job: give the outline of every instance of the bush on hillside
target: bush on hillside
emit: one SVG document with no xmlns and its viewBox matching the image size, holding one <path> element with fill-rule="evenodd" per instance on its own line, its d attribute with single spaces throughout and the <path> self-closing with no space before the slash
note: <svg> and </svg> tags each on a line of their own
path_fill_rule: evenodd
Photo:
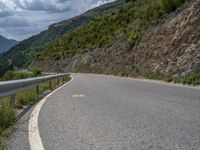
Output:
<svg viewBox="0 0 200 150">
<path fill-rule="evenodd" d="M 3 76 L 3 80 L 7 81 L 8 80 L 12 80 L 14 77 L 15 76 L 14 71 L 10 70 L 8 70 Z"/>
<path fill-rule="evenodd" d="M 185 2 L 187 1 L 185 0 L 160 0 L 160 6 L 162 10 L 168 13 L 175 11 L 175 10 Z"/>
<path fill-rule="evenodd" d="M 134 32 L 129 33 L 128 42 L 130 48 L 132 48 L 135 44 L 138 38 L 140 37 L 140 33 L 136 31 Z"/>
<path fill-rule="evenodd" d="M 37 68 L 33 69 L 32 73 L 33 71 L 33 76 L 36 77 L 41 75 L 42 74 L 42 70 L 38 68 Z"/>
</svg>

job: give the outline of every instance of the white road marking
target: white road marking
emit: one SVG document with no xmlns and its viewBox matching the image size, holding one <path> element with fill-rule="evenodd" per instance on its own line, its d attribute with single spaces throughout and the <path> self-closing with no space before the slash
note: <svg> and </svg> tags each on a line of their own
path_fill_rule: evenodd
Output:
<svg viewBox="0 0 200 150">
<path fill-rule="evenodd" d="M 41 108 L 47 99 L 49 97 L 54 93 L 66 85 L 70 83 L 73 79 L 72 77 L 71 80 L 62 86 L 52 92 L 46 96 L 38 103 L 34 109 L 31 114 L 31 117 L 29 121 L 28 130 L 29 137 L 30 149 L 33 150 L 44 150 L 44 146 L 43 146 L 41 138 L 39 133 L 38 124 L 38 119 L 39 113 L 41 109 Z"/>
<path fill-rule="evenodd" d="M 74 98 L 82 98 L 86 96 L 83 94 L 75 94 L 71 96 Z"/>
</svg>

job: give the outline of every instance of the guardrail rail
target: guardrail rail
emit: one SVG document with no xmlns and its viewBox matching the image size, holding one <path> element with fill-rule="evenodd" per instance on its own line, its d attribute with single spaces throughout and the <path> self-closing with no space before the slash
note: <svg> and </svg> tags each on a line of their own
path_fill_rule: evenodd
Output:
<svg viewBox="0 0 200 150">
<path fill-rule="evenodd" d="M 61 77 L 64 84 L 64 78 L 70 75 L 71 74 L 65 73 L 61 74 L 58 74 L 46 76 L 39 77 L 33 78 L 23 79 L 19 80 L 5 81 L 0 82 L 0 98 L 6 97 L 10 96 L 12 105 L 13 104 L 15 104 L 16 94 L 25 90 L 28 88 L 34 87 L 35 85 L 36 89 L 36 93 L 38 96 L 39 92 L 39 84 L 47 82 L 49 83 L 49 89 L 52 89 L 52 80 L 56 80 L 56 78 L 59 85 L 59 80 Z"/>
</svg>

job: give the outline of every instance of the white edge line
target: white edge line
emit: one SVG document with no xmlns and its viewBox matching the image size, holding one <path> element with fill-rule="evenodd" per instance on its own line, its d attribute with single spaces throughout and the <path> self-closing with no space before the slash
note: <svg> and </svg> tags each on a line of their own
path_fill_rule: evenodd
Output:
<svg viewBox="0 0 200 150">
<path fill-rule="evenodd" d="M 33 150 L 44 150 L 44 148 L 40 135 L 38 127 L 38 119 L 41 108 L 47 99 L 49 97 L 54 93 L 66 85 L 70 83 L 73 79 L 73 77 L 71 77 L 71 80 L 65 84 L 53 91 L 42 99 L 35 107 L 31 114 L 31 116 L 29 122 L 28 129 L 29 139 L 30 149 Z"/>
</svg>

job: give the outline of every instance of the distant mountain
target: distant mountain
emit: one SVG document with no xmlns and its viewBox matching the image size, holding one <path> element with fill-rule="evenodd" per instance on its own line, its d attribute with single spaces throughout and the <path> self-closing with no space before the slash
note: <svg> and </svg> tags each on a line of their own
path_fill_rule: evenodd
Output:
<svg viewBox="0 0 200 150">
<path fill-rule="evenodd" d="M 64 21 L 54 24 L 49 26 L 48 30 L 43 31 L 39 34 L 31 37 L 21 42 L 12 48 L 2 56 L 3 60 L 0 60 L 0 64 L 3 64 L 8 62 L 12 64 L 14 64 L 14 66 L 19 67 L 26 66 L 31 63 L 35 55 L 43 50 L 45 46 L 49 45 L 50 44 L 54 41 L 66 34 L 73 31 L 82 26 L 90 20 L 98 15 L 101 15 L 109 12 L 120 6 L 125 3 L 125 0 L 117 0 L 117 1 L 110 3 L 108 3 L 88 11 L 80 15 Z"/>
<path fill-rule="evenodd" d="M 18 42 L 18 41 L 10 39 L 6 39 L 6 38 L 0 35 L 0 53 L 4 52 L 11 48 L 13 46 L 17 44 Z"/>
</svg>

